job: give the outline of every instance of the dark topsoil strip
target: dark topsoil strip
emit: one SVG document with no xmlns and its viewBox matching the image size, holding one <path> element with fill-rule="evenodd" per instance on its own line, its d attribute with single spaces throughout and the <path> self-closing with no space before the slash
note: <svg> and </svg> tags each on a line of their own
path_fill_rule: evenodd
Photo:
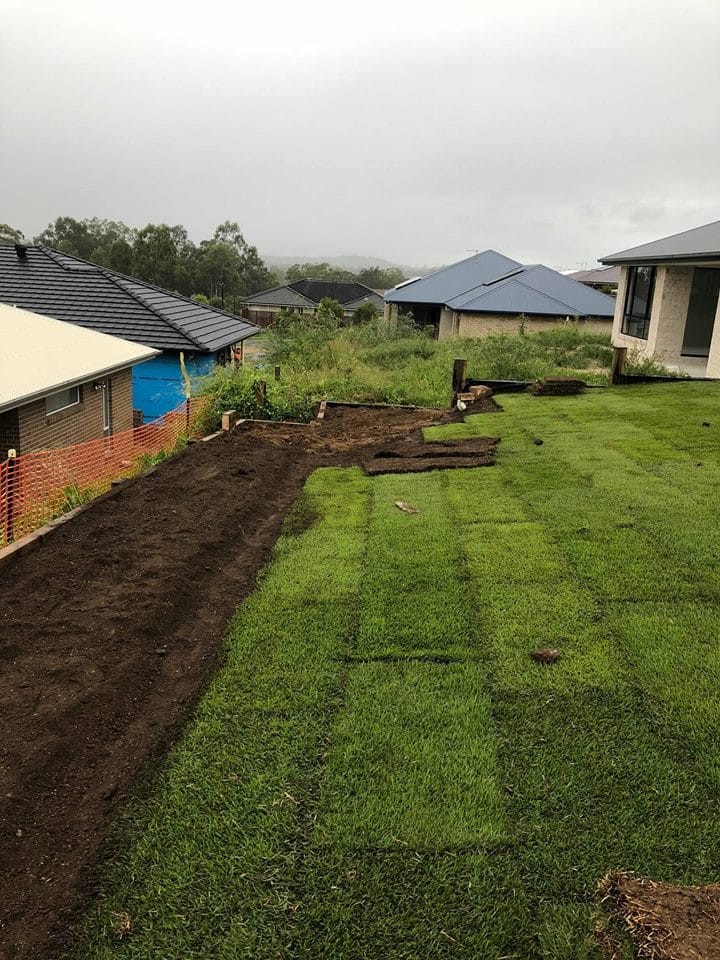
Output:
<svg viewBox="0 0 720 960">
<path fill-rule="evenodd" d="M 414 435 L 426 424 L 454 420 L 454 414 L 425 410 L 339 408 L 330 410 L 324 423 L 305 426 L 243 424 L 231 435 L 198 444 L 61 527 L 39 547 L 3 569 L 0 590 L 0 745 L 0 958 L 57 958 L 68 946 L 69 926 L 92 890 L 110 821 L 119 806 L 127 799 L 140 773 L 175 740 L 218 662 L 227 625 L 239 602 L 249 593 L 307 476 L 318 466 L 358 464 L 389 444 Z"/>
</svg>

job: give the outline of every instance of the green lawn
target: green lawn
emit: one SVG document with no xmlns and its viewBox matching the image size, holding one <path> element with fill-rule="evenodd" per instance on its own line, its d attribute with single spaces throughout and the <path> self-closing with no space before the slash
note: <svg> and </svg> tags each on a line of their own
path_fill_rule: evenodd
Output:
<svg viewBox="0 0 720 960">
<path fill-rule="evenodd" d="M 591 391 L 571 398 L 502 397 L 506 413 L 427 431 L 427 437 L 502 435 L 497 467 L 367 479 L 358 470 L 323 469 L 311 477 L 300 509 L 314 524 L 290 523 L 256 592 L 240 609 L 228 640 L 227 661 L 147 798 L 132 805 L 117 828 L 115 859 L 78 937 L 77 959 L 358 960 L 594 958 L 595 885 L 608 869 L 623 868 L 672 882 L 717 882 L 720 859 L 720 531 L 716 520 L 720 485 L 720 388 L 713 384 L 684 384 Z M 563 656 L 554 667 L 538 665 L 528 655 L 536 645 L 558 646 Z M 410 516 L 393 507 L 396 500 L 410 501 L 422 511 Z M 118 935 L 129 916 L 133 933 Z"/>
</svg>

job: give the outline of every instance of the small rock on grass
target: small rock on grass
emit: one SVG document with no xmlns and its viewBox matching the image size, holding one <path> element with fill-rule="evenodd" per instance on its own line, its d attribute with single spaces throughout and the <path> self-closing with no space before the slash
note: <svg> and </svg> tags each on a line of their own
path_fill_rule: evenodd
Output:
<svg viewBox="0 0 720 960">
<path fill-rule="evenodd" d="M 545 664 L 554 664 L 560 657 L 560 651 L 555 648 L 543 648 L 532 651 L 531 656 L 535 661 Z"/>
<path fill-rule="evenodd" d="M 407 513 L 414 514 L 419 514 L 420 512 L 419 508 L 409 503 L 401 501 L 396 501 L 394 505 L 401 510 Z"/>
</svg>

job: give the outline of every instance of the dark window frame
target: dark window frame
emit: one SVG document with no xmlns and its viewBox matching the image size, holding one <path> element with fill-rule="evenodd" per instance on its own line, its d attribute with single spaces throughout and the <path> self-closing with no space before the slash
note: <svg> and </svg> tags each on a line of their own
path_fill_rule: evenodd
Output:
<svg viewBox="0 0 720 960">
<path fill-rule="evenodd" d="M 45 400 L 46 416 L 51 417 L 57 414 L 80 406 L 82 399 L 81 391 L 79 385 L 75 385 L 53 393 L 46 396 Z M 56 398 L 60 397 L 64 394 L 71 395 L 76 399 L 68 399 L 68 401 L 57 407 L 52 407 L 52 401 Z"/>
<path fill-rule="evenodd" d="M 622 333 L 634 338 L 647 340 L 648 336 L 653 302 L 656 277 L 656 267 L 647 265 L 629 266 L 628 280 L 623 311 Z M 632 312 L 632 305 L 635 298 L 635 292 L 638 270 L 649 270 L 648 292 L 645 309 L 642 313 L 638 312 Z"/>
</svg>

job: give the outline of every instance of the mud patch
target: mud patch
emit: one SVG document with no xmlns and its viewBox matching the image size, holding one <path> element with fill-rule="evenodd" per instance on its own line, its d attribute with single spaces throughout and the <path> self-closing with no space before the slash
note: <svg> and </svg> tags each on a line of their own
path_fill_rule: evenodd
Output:
<svg viewBox="0 0 720 960">
<path fill-rule="evenodd" d="M 607 921 L 596 930 L 596 939 L 607 960 L 628 960 L 633 956 L 650 960 L 720 960 L 720 883 L 701 886 L 680 886 L 658 882 L 623 872 L 612 872 L 605 877 L 598 888 Z"/>
</svg>

